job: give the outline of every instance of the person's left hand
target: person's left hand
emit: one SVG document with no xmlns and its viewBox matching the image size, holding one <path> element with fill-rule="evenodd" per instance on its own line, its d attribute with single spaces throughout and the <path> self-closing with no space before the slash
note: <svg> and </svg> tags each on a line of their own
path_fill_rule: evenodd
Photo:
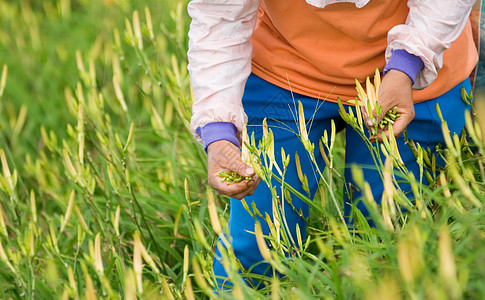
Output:
<svg viewBox="0 0 485 300">
<path fill-rule="evenodd" d="M 381 121 L 387 112 L 397 106 L 397 111 L 400 115 L 395 121 L 393 125 L 393 132 L 395 137 L 400 136 L 409 123 L 414 119 L 415 115 L 412 88 L 412 81 L 406 74 L 398 70 L 392 69 L 386 73 L 382 81 L 378 97 L 379 104 L 382 108 L 382 114 L 379 116 L 375 115 L 374 117 L 378 123 Z M 386 134 L 386 137 L 389 137 L 389 131 L 387 125 L 383 130 L 379 128 L 376 135 L 371 136 L 370 140 L 373 141 L 377 138 L 382 142 L 382 133 Z M 363 108 L 363 114 L 364 122 L 369 129 L 373 127 L 372 122 Z"/>
</svg>

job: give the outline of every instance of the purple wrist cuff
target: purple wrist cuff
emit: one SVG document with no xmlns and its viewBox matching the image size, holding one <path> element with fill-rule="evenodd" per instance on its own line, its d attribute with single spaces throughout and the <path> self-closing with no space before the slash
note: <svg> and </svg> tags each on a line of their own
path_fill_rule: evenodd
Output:
<svg viewBox="0 0 485 300">
<path fill-rule="evenodd" d="M 419 72 L 424 68 L 424 64 L 420 57 L 415 55 L 411 54 L 405 50 L 401 49 L 395 49 L 397 50 L 392 50 L 392 54 L 387 64 L 384 69 L 384 73 L 392 69 L 398 70 L 404 72 L 411 79 L 414 85 L 417 76 Z"/>
<path fill-rule="evenodd" d="M 225 122 L 212 122 L 214 123 L 209 123 L 202 127 L 197 127 L 196 133 L 201 137 L 204 150 L 207 152 L 207 148 L 211 143 L 222 140 L 227 140 L 235 145 L 240 148 L 240 144 L 237 138 L 237 130 L 235 125 L 231 123 Z"/>
</svg>

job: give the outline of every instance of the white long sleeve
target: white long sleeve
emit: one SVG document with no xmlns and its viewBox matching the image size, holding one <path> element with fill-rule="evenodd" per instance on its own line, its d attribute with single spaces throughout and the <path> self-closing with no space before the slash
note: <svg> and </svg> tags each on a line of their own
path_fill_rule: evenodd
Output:
<svg viewBox="0 0 485 300">
<path fill-rule="evenodd" d="M 240 130 L 247 119 L 242 106 L 241 101 L 244 90 L 245 83 L 251 71 L 251 58 L 252 52 L 251 37 L 255 26 L 260 0 L 192 0 L 188 6 L 188 12 L 192 19 L 189 34 L 188 68 L 191 76 L 191 80 L 196 101 L 193 106 L 193 115 L 191 123 L 191 131 L 199 139 L 196 129 L 212 122 L 228 122 L 233 124 Z"/>
<path fill-rule="evenodd" d="M 402 49 L 421 58 L 424 64 L 424 68 L 418 75 L 412 88 L 419 89 L 424 88 L 431 84 L 437 77 L 437 70 L 443 66 L 443 52 L 450 47 L 451 43 L 459 37 L 467 21 L 475 0 L 409 0 L 408 4 L 410 11 L 405 24 L 396 26 L 388 32 L 388 46 L 386 52 L 386 61 L 391 57 L 392 50 L 398 49 Z"/>
</svg>

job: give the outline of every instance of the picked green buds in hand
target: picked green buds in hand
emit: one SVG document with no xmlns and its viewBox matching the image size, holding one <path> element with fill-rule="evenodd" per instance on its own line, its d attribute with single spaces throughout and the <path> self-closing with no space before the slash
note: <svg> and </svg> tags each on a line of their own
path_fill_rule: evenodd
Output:
<svg viewBox="0 0 485 300">
<path fill-rule="evenodd" d="M 226 182 L 228 185 L 241 182 L 241 181 L 246 180 L 252 180 L 252 177 L 248 176 L 249 177 L 244 177 L 240 175 L 233 171 L 223 171 L 219 173 L 218 172 L 218 176 L 222 178 L 221 181 L 222 182 L 226 181 Z"/>
<path fill-rule="evenodd" d="M 401 114 L 397 113 L 397 107 L 392 108 L 394 109 L 388 111 L 384 117 L 378 125 L 380 129 L 383 129 L 390 124 L 391 125 L 393 125 L 398 117 L 400 117 L 400 115 Z"/>
</svg>

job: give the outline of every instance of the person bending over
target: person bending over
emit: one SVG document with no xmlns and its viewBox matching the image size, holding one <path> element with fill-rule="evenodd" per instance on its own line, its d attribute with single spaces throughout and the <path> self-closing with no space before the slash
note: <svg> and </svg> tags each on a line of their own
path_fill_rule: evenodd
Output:
<svg viewBox="0 0 485 300">
<path fill-rule="evenodd" d="M 419 166 L 401 134 L 406 127 L 408 138 L 432 149 L 443 140 L 441 126 L 436 110 L 438 103 L 451 131 L 460 133 L 464 126 L 464 113 L 466 106 L 461 99 L 461 88 L 471 89 L 469 77 L 478 59 L 468 19 L 474 0 L 284 0 L 192 0 L 187 7 L 192 20 L 189 33 L 188 67 L 196 100 L 193 106 L 191 130 L 208 154 L 208 183 L 219 192 L 231 197 L 228 233 L 236 256 L 244 267 L 258 274 L 265 274 L 268 268 L 260 253 L 253 233 L 255 220 L 244 208 L 240 200 L 245 197 L 247 203 L 254 202 L 261 214 L 272 216 L 272 199 L 270 191 L 260 180 L 251 167 L 243 163 L 240 158 L 241 130 L 246 122 L 250 136 L 254 131 L 257 140 L 262 136 L 261 123 L 266 116 L 274 134 L 275 157 L 281 157 L 278 150 L 284 147 L 286 154 L 306 153 L 297 135 L 284 127 L 291 128 L 298 133 L 294 116 L 295 101 L 301 101 L 307 118 L 313 117 L 309 138 L 312 143 L 318 143 L 325 130 L 330 130 L 332 120 L 342 129 L 347 126 L 345 164 L 373 165 L 373 160 L 364 142 L 355 131 L 341 120 L 336 102 L 339 97 L 343 103 L 356 97 L 355 78 L 362 81 L 378 68 L 384 75 L 378 97 L 384 113 L 395 107 L 400 115 L 393 127 L 401 156 L 408 170 L 419 175 Z M 383 184 L 376 169 L 364 168 L 364 175 L 378 204 L 383 193 Z M 370 216 L 362 202 L 355 202 L 361 194 L 355 189 L 351 195 L 344 195 L 344 213 L 347 221 L 351 222 L 351 207 L 356 206 L 366 217 Z M 296 224 L 300 225 L 300 235 L 305 236 L 306 222 L 287 204 L 285 214 L 292 236 L 296 237 Z M 220 171 L 232 171 L 252 179 L 229 185 L 218 177 Z M 285 178 L 287 183 L 303 192 L 294 161 L 290 162 Z M 214 271 L 222 283 L 227 274 L 216 254 Z M 307 217 L 309 208 L 306 203 L 293 196 L 293 205 Z M 311 197 L 316 193 L 319 177 L 311 175 L 308 180 Z M 312 170 L 312 163 L 300 154 L 302 170 Z M 345 168 L 345 179 L 348 184 L 353 182 L 350 170 Z M 264 220 L 259 219 L 264 234 L 268 234 L 269 228 Z M 318 162 L 320 170 L 325 166 L 321 158 Z M 403 184 L 400 188 L 408 192 L 411 188 Z M 321 157 L 317 146 L 314 157 Z M 373 123 L 367 118 L 367 126 Z"/>
</svg>

